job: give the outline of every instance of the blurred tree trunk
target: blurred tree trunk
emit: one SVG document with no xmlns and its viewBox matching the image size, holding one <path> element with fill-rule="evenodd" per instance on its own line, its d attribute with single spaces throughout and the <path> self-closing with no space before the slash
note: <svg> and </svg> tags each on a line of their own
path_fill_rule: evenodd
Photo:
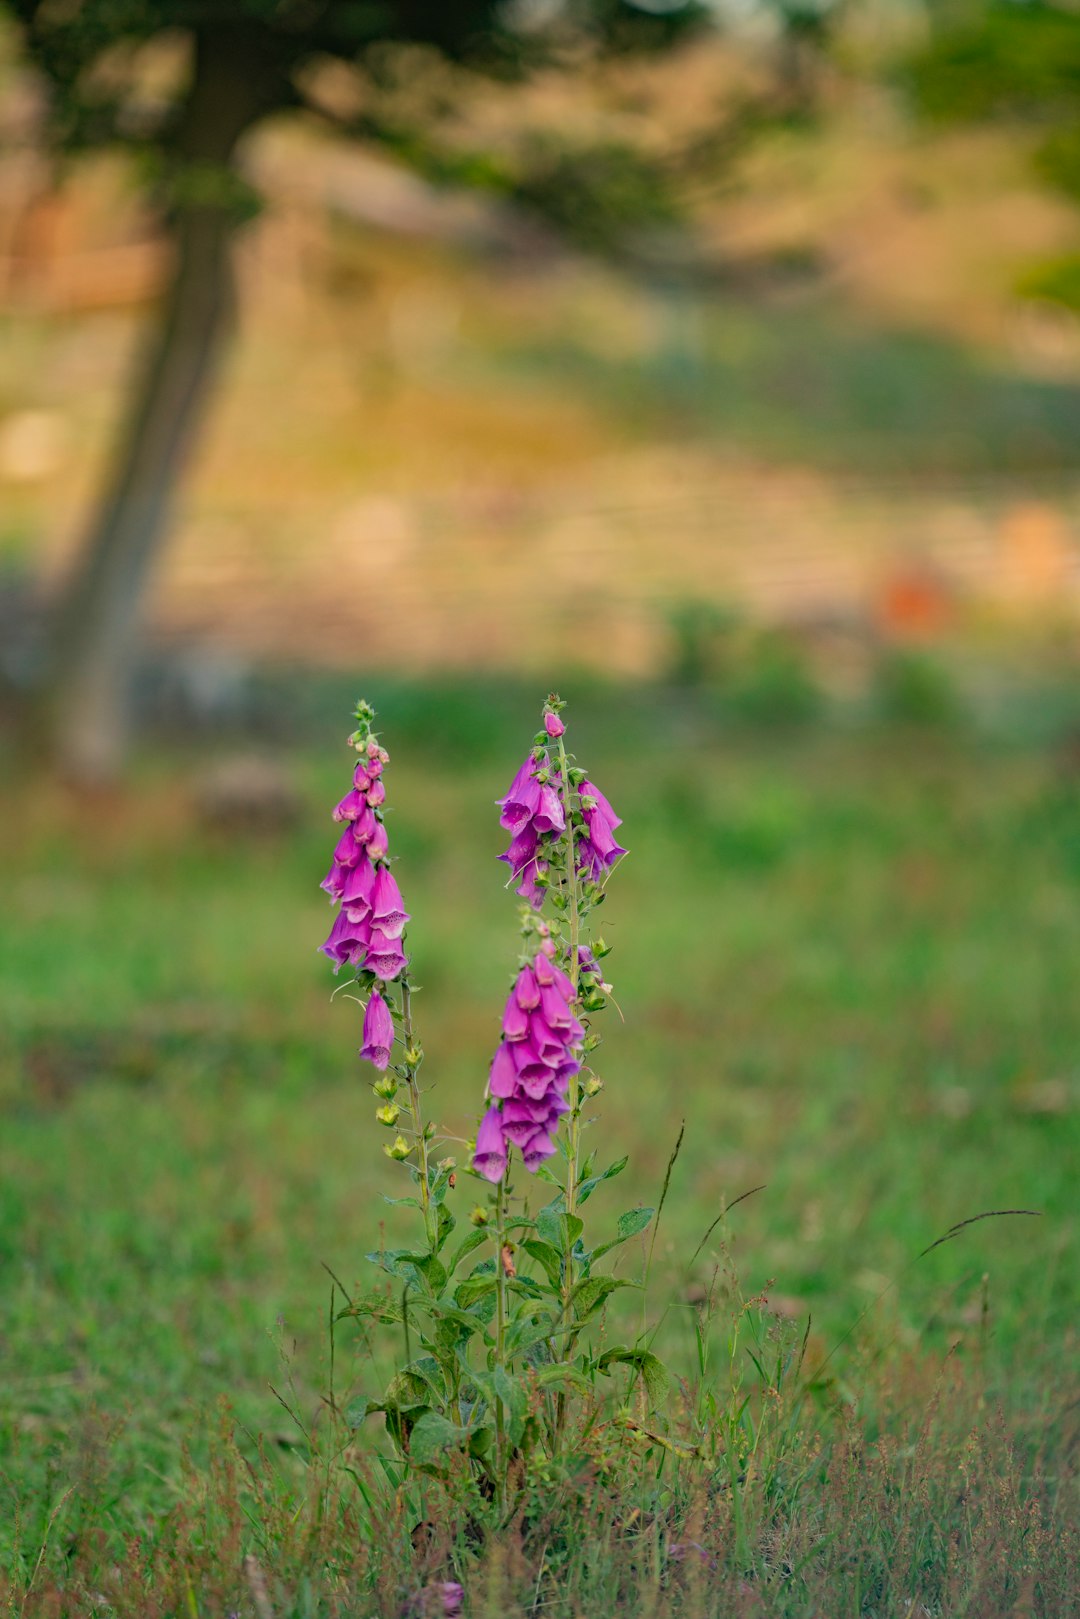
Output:
<svg viewBox="0 0 1080 1619">
<path fill-rule="evenodd" d="M 52 617 L 47 682 L 33 717 L 35 747 L 67 776 L 86 782 L 108 782 L 123 762 L 129 728 L 130 690 L 144 599 L 166 533 L 175 489 L 186 466 L 233 315 L 232 240 L 241 215 L 237 203 L 242 187 L 233 167 L 236 146 L 243 133 L 275 103 L 270 85 L 232 30 L 196 38 L 191 85 L 175 144 L 176 166 L 168 220 L 174 249 L 172 272 L 110 478 Z"/>
</svg>

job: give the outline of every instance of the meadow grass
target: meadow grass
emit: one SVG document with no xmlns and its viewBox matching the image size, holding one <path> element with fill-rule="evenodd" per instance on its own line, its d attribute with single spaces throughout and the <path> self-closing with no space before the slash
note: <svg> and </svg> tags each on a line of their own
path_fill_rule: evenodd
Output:
<svg viewBox="0 0 1080 1619">
<path fill-rule="evenodd" d="M 493 1540 L 463 1478 L 389 1487 L 378 1431 L 341 1440 L 326 1413 L 328 1274 L 369 1287 L 362 1254 L 398 1230 L 368 1084 L 356 1058 L 359 1018 L 316 951 L 329 915 L 318 886 L 334 839 L 328 814 L 349 765 L 322 708 L 302 741 L 310 699 L 298 694 L 286 760 L 306 808 L 291 832 L 234 835 L 200 825 L 191 786 L 204 757 L 179 743 L 145 755 L 128 792 L 106 804 L 18 787 L 5 803 L 0 1076 L 0 1559 L 11 1613 L 397 1614 L 431 1578 L 465 1577 L 471 1613 L 1064 1614 L 1077 1591 L 1067 1451 L 1075 1439 L 1076 1089 L 1080 786 L 1046 747 L 988 745 L 961 731 L 738 731 L 683 696 L 584 692 L 573 708 L 575 748 L 622 810 L 630 852 L 602 916 L 623 1023 L 607 1015 L 596 1139 L 606 1159 L 630 1153 L 628 1171 L 594 1200 L 606 1216 L 655 1197 L 682 1120 L 688 1124 L 661 1222 L 648 1302 L 660 1349 L 681 1378 L 668 1437 L 686 1441 L 709 1398 L 730 1441 L 709 1470 L 608 1420 L 583 1439 L 576 1472 L 527 1482 L 512 1530 Z M 464 1163 L 515 946 L 512 898 L 503 891 L 494 800 L 524 751 L 536 702 L 511 687 L 372 691 L 390 750 L 391 835 L 410 905 L 430 1111 Z M 337 1330 L 335 1392 L 378 1393 L 385 1372 L 353 1332 Z M 985 1220 L 917 1259 L 954 1222 L 1016 1207 L 1034 1215 Z M 702 1371 L 696 1325 L 709 1316 L 714 1346 Z M 689 1262 L 714 1217 L 761 1184 L 718 1228 Z"/>
</svg>

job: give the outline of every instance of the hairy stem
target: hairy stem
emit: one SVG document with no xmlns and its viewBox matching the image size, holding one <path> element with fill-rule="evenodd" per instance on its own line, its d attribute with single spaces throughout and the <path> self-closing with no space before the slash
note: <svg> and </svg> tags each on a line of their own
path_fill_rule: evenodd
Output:
<svg viewBox="0 0 1080 1619">
<path fill-rule="evenodd" d="M 411 987 L 406 970 L 401 979 L 403 1032 L 405 1045 L 405 1056 L 403 1067 L 408 1093 L 417 1158 L 417 1167 L 419 1178 L 419 1197 L 430 1251 L 434 1254 L 437 1238 L 437 1215 L 431 1198 L 428 1145 L 422 1114 L 421 1096 L 417 1075 L 423 1059 L 422 1048 L 417 1044 L 412 1018 Z"/>
<path fill-rule="evenodd" d="M 505 1174 L 498 1184 L 496 1195 L 495 1239 L 496 1243 L 496 1328 L 494 1362 L 496 1368 L 505 1367 L 505 1336 L 507 1316 L 506 1295 L 506 1273 L 504 1261 L 505 1188 L 506 1178 Z M 497 1392 L 495 1404 L 496 1440 L 496 1503 L 500 1515 L 504 1512 L 506 1503 L 506 1480 L 508 1460 L 506 1450 L 503 1402 Z"/>
<path fill-rule="evenodd" d="M 572 802 L 565 746 L 561 736 L 558 741 L 560 789 L 566 823 L 565 881 L 567 890 L 570 928 L 570 949 L 569 974 L 573 988 L 573 1001 L 577 1001 L 579 977 L 580 902 L 576 865 L 576 853 L 571 810 Z M 569 1103 L 566 1196 L 566 1211 L 571 1216 L 576 1208 L 580 1135 L 580 1118 L 581 1098 L 578 1074 L 570 1079 L 568 1099 Z M 574 1283 L 573 1241 L 568 1229 L 563 1261 L 562 1313 L 564 1326 L 569 1324 L 571 1306 L 570 1298 Z M 559 1391 L 556 1412 L 556 1443 L 563 1432 L 567 1409 L 565 1391 Z M 567 1344 L 567 1358 L 572 1355 L 573 1341 L 572 1337 Z"/>
</svg>

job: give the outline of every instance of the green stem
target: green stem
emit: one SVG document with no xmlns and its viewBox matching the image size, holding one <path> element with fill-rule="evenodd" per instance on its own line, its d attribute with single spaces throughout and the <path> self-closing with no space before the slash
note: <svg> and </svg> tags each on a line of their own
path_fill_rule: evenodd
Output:
<svg viewBox="0 0 1080 1619">
<path fill-rule="evenodd" d="M 570 922 L 570 952 L 569 973 L 576 1002 L 579 979 L 580 910 L 574 835 L 571 813 L 571 795 L 565 746 L 561 735 L 558 740 L 558 750 L 561 792 L 566 824 L 566 854 L 565 877 L 568 894 Z M 567 1212 L 572 1214 L 576 1206 L 580 1124 L 580 1095 L 578 1075 L 571 1077 L 568 1100 L 570 1104 L 569 1124 L 568 1167 L 566 1195 Z M 568 1243 L 564 1292 L 568 1294 L 572 1282 L 570 1245 Z"/>
<path fill-rule="evenodd" d="M 496 1245 L 496 1329 L 494 1363 L 496 1368 L 505 1368 L 505 1336 L 507 1315 L 506 1298 L 506 1275 L 503 1255 L 505 1240 L 504 1226 L 506 1173 L 497 1186 L 495 1231 Z M 508 1457 L 507 1459 L 503 1403 L 497 1392 L 495 1404 L 496 1440 L 496 1503 L 500 1516 L 505 1512 Z"/>
<path fill-rule="evenodd" d="M 564 742 L 560 736 L 558 746 L 561 793 L 566 823 L 565 881 L 568 895 L 570 930 L 570 951 L 569 974 L 573 988 L 573 1002 L 577 1000 L 579 977 L 580 904 L 568 766 Z M 580 1130 L 581 1097 L 578 1074 L 570 1079 L 568 1098 L 570 1109 L 568 1123 L 566 1210 L 571 1215 L 576 1209 Z M 569 1325 L 570 1297 L 574 1284 L 573 1243 L 568 1231 L 563 1263 L 562 1310 L 563 1325 Z M 564 1429 L 567 1410 L 565 1391 L 559 1391 L 556 1409 L 556 1446 Z M 573 1338 L 566 1345 L 566 1357 L 570 1359 L 573 1349 Z"/>
<path fill-rule="evenodd" d="M 411 987 L 406 971 L 401 978 L 403 1031 L 406 1051 L 403 1069 L 408 1091 L 414 1138 L 416 1146 L 419 1181 L 419 1197 L 430 1251 L 434 1254 L 437 1238 L 437 1216 L 432 1202 L 430 1187 L 428 1146 L 422 1114 L 421 1096 L 417 1076 L 423 1057 L 422 1049 L 416 1043 L 412 1018 Z"/>
</svg>

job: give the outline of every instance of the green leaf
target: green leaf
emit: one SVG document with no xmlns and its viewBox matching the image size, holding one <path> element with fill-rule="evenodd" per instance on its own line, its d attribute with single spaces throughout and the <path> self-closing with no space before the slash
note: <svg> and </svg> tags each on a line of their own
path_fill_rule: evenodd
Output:
<svg viewBox="0 0 1080 1619">
<path fill-rule="evenodd" d="M 429 1411 L 417 1421 L 410 1434 L 408 1448 L 410 1462 L 417 1467 L 430 1467 L 445 1463 L 449 1454 L 460 1448 L 470 1439 L 470 1430 L 451 1421 L 437 1412 Z"/>
<path fill-rule="evenodd" d="M 554 1246 L 558 1246 L 558 1218 L 565 1210 L 565 1198 L 561 1193 L 552 1202 L 539 1211 L 536 1217 L 536 1228 L 539 1236 L 544 1240 L 551 1242 Z"/>
<path fill-rule="evenodd" d="M 389 1384 L 384 1398 L 387 1405 L 401 1407 L 419 1403 L 428 1403 L 433 1394 L 440 1402 L 445 1398 L 445 1387 L 438 1362 L 431 1356 L 423 1356 L 415 1359 L 397 1373 Z"/>
<path fill-rule="evenodd" d="M 434 1295 L 438 1293 L 445 1287 L 447 1279 L 446 1268 L 434 1254 L 418 1256 L 414 1259 L 413 1269 Z"/>
<path fill-rule="evenodd" d="M 543 1387 L 561 1383 L 569 1383 L 587 1393 L 592 1393 L 592 1385 L 584 1374 L 576 1367 L 566 1364 L 558 1364 L 545 1367 L 536 1373 L 536 1383 Z"/>
<path fill-rule="evenodd" d="M 549 1316 L 538 1319 L 533 1315 L 511 1323 L 506 1335 L 506 1350 L 508 1355 L 524 1354 L 529 1348 L 548 1339 L 557 1330 L 557 1323 L 553 1317 Z"/>
<path fill-rule="evenodd" d="M 414 1265 L 425 1257 L 411 1250 L 401 1249 L 386 1249 L 365 1253 L 365 1259 L 396 1278 L 414 1280 Z"/>
<path fill-rule="evenodd" d="M 655 1210 L 651 1208 L 642 1208 L 626 1212 L 617 1219 L 617 1236 L 609 1242 L 599 1245 L 592 1256 L 594 1261 L 603 1255 L 646 1229 L 652 1220 Z"/>
<path fill-rule="evenodd" d="M 340 1320 L 346 1317 L 369 1318 L 384 1323 L 394 1324 L 403 1322 L 404 1310 L 400 1299 L 377 1292 L 373 1292 L 358 1297 L 340 1311 L 336 1319 Z"/>
<path fill-rule="evenodd" d="M 356 1397 L 348 1403 L 344 1412 L 344 1416 L 347 1426 L 354 1430 L 361 1427 L 366 1417 L 371 1414 L 384 1410 L 383 1404 L 366 1397 Z"/>
<path fill-rule="evenodd" d="M 670 1387 L 670 1373 L 657 1356 L 648 1350 L 618 1346 L 604 1352 L 596 1362 L 598 1369 L 606 1375 L 610 1375 L 610 1367 L 615 1364 L 631 1365 L 642 1378 L 651 1407 L 658 1407 L 665 1401 Z"/>
<path fill-rule="evenodd" d="M 489 1232 L 485 1228 L 480 1228 L 471 1232 L 458 1246 L 447 1263 L 448 1275 L 453 1275 L 461 1261 L 489 1238 Z"/>
<path fill-rule="evenodd" d="M 553 1245 L 538 1238 L 524 1240 L 521 1245 L 525 1252 L 540 1263 L 553 1286 L 557 1288 L 561 1284 L 563 1256 Z"/>
<path fill-rule="evenodd" d="M 520 1444 L 528 1414 L 528 1394 L 525 1386 L 519 1378 L 515 1378 L 501 1366 L 495 1366 L 492 1379 L 495 1390 L 505 1407 L 508 1417 L 508 1435 L 511 1445 Z"/>
<path fill-rule="evenodd" d="M 592 1176 L 581 1183 L 578 1193 L 578 1204 L 580 1205 L 587 1201 L 596 1187 L 604 1181 L 614 1178 L 624 1170 L 628 1162 L 628 1156 L 624 1156 L 598 1175 Z"/>
<path fill-rule="evenodd" d="M 416 1406 L 426 1405 L 430 1400 L 431 1389 L 423 1377 L 407 1371 L 399 1371 L 391 1380 L 384 1394 L 384 1405 L 392 1410 L 406 1410 Z"/>
<path fill-rule="evenodd" d="M 456 1225 L 456 1219 L 450 1210 L 443 1204 L 439 1204 L 437 1212 L 438 1229 L 435 1247 L 437 1253 L 442 1249 Z"/>
<path fill-rule="evenodd" d="M 567 1214 L 551 1205 L 540 1212 L 537 1218 L 537 1229 L 539 1237 L 561 1252 L 572 1246 L 584 1229 L 583 1222 L 578 1216 Z"/>
<path fill-rule="evenodd" d="M 598 1309 L 615 1290 L 637 1285 L 628 1281 L 607 1276 L 586 1279 L 578 1283 L 570 1295 L 578 1320 L 584 1320 Z"/>
<path fill-rule="evenodd" d="M 497 1287 L 497 1280 L 494 1274 L 468 1277 L 457 1286 L 454 1295 L 456 1304 L 463 1309 L 485 1296 L 494 1293 Z"/>
</svg>

